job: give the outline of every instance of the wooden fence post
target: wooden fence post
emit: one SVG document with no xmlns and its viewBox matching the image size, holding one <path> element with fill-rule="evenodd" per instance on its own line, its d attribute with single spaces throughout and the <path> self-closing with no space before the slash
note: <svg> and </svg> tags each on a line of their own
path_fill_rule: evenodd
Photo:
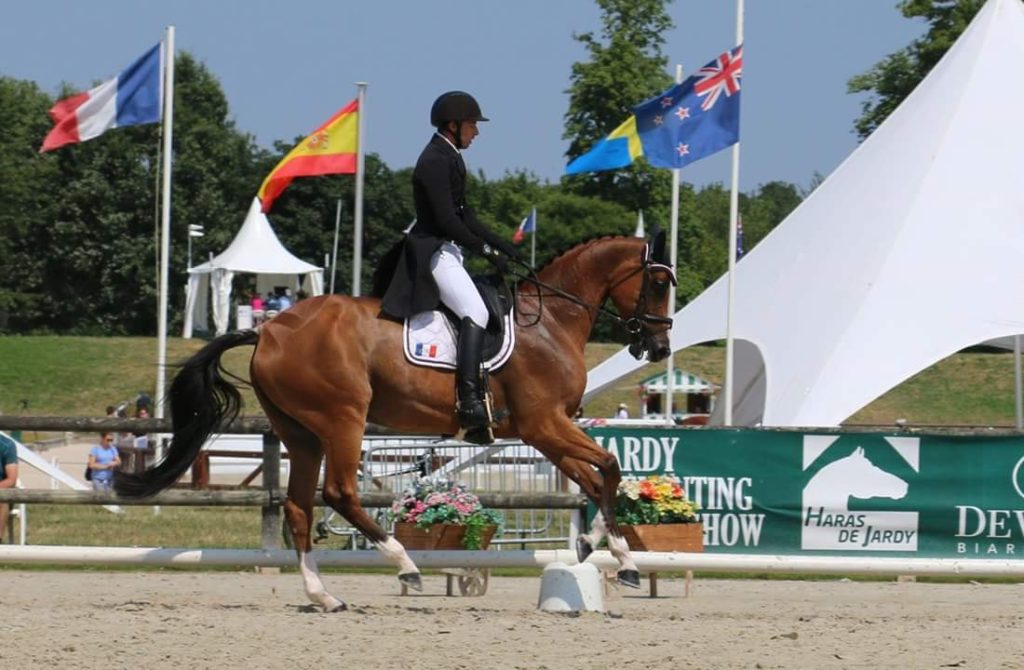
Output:
<svg viewBox="0 0 1024 670">
<path fill-rule="evenodd" d="M 272 432 L 263 432 L 263 486 L 268 495 L 268 504 L 262 508 L 262 520 L 261 533 L 263 549 L 279 549 L 281 545 L 281 515 L 280 470 L 281 458 L 280 439 Z"/>
</svg>

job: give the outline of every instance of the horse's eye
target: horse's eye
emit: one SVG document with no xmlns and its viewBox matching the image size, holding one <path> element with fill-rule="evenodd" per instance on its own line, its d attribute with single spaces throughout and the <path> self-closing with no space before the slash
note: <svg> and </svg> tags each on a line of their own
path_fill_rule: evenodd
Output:
<svg viewBox="0 0 1024 670">
<path fill-rule="evenodd" d="M 669 283 L 667 280 L 658 279 L 653 281 L 652 284 L 653 291 L 658 294 L 663 294 L 667 290 Z"/>
</svg>

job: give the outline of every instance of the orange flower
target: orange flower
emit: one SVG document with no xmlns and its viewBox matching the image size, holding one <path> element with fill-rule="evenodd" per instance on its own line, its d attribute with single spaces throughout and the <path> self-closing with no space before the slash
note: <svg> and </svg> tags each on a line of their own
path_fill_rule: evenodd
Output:
<svg viewBox="0 0 1024 670">
<path fill-rule="evenodd" d="M 640 482 L 640 494 L 642 498 L 652 500 L 656 498 L 657 494 L 657 489 L 655 483 L 650 480 L 644 480 Z"/>
</svg>

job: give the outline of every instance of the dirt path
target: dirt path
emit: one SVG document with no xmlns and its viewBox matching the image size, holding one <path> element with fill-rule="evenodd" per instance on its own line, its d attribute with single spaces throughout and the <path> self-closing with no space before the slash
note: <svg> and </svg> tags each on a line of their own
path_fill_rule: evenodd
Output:
<svg viewBox="0 0 1024 670">
<path fill-rule="evenodd" d="M 0 571 L 0 668 L 72 668 L 76 670 L 246 668 L 548 669 L 775 668 L 1024 668 L 1024 585 L 697 580 L 694 596 L 683 599 L 683 581 L 661 578 L 659 599 L 617 592 L 606 599 L 608 614 L 559 615 L 536 611 L 539 578 L 493 578 L 484 598 L 444 597 L 444 576 L 426 575 L 424 594 L 400 598 L 394 577 L 373 575 L 327 575 L 327 585 L 352 606 L 348 613 L 327 615 L 309 610 L 296 574 L 145 572 L 141 573 Z"/>
</svg>

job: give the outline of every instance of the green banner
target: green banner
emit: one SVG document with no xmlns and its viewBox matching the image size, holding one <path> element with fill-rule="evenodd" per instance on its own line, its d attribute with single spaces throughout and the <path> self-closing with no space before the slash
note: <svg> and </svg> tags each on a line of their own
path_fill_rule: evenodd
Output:
<svg viewBox="0 0 1024 670">
<path fill-rule="evenodd" d="M 638 476 L 674 472 L 681 480 L 689 498 L 699 504 L 707 552 L 733 553 L 909 556 L 949 558 L 1013 558 L 1024 555 L 1024 438 L 860 433 L 811 433 L 750 429 L 647 429 L 596 427 L 587 431 L 601 446 L 615 454 L 625 475 Z"/>
</svg>

